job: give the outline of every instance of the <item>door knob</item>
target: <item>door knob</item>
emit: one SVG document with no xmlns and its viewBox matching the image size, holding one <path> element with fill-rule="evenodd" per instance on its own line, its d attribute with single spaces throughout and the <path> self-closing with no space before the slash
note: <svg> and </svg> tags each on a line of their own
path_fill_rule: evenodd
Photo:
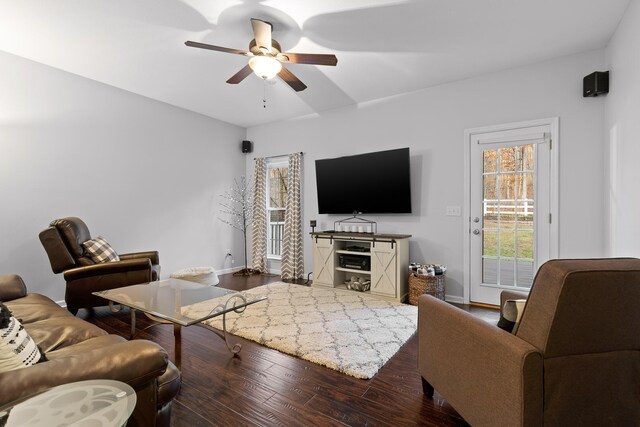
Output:
<svg viewBox="0 0 640 427">
<path fill-rule="evenodd" d="M 474 223 L 477 223 L 481 220 L 477 217 L 474 217 L 473 220 Z"/>
<path fill-rule="evenodd" d="M 474 235 L 478 235 L 480 234 L 480 230 L 478 229 L 474 229 L 473 232 Z"/>
</svg>

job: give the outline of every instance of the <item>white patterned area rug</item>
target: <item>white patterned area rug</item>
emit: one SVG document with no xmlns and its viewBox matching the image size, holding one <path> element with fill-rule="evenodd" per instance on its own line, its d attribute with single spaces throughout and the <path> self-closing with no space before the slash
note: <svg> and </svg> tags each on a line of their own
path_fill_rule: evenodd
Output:
<svg viewBox="0 0 640 427">
<path fill-rule="evenodd" d="M 266 295 L 268 300 L 248 306 L 242 314 L 227 313 L 227 332 L 256 342 L 266 346 L 336 370 L 357 378 L 370 379 L 383 366 L 416 331 L 417 323 L 417 307 L 400 303 L 381 300 L 366 294 L 345 290 L 311 287 L 278 282 L 247 290 L 245 294 Z M 184 307 L 182 313 L 193 316 L 209 312 L 219 303 L 215 299 Z M 202 323 L 217 329 L 222 329 L 222 315 Z"/>
</svg>

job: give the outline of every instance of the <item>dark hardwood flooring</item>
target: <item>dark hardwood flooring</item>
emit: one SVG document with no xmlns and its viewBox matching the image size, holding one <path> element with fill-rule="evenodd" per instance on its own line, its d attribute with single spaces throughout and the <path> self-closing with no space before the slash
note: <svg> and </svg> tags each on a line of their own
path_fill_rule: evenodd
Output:
<svg viewBox="0 0 640 427">
<path fill-rule="evenodd" d="M 424 397 L 417 368 L 417 336 L 413 336 L 387 364 L 370 380 L 357 379 L 237 337 L 231 337 L 242 344 L 243 348 L 239 357 L 231 357 L 223 341 L 204 327 L 190 326 L 182 330 L 182 388 L 173 405 L 172 426 L 366 426 L 412 426 L 416 425 L 449 426 L 467 425 L 451 406 L 436 393 L 433 400 Z M 89 314 L 82 309 L 78 315 L 112 333 L 128 337 L 129 329 L 129 312 L 113 314 L 104 306 Z M 137 330 L 145 329 L 136 338 L 150 339 L 162 345 L 173 359 L 173 333 L 171 325 L 153 325 L 145 316 L 137 313 Z M 279 276 L 238 277 L 230 275 L 220 275 L 221 287 L 242 290 L 280 280 Z M 497 311 L 486 308 L 459 306 L 488 321 L 497 321 Z"/>
</svg>

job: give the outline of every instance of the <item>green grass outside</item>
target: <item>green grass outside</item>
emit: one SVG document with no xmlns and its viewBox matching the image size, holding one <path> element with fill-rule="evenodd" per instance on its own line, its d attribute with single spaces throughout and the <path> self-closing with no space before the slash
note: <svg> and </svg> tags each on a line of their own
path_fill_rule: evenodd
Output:
<svg viewBox="0 0 640 427">
<path fill-rule="evenodd" d="M 500 256 L 505 257 L 516 257 L 515 247 L 516 233 L 517 235 L 518 251 L 517 258 L 528 258 L 533 259 L 534 251 L 534 234 L 531 225 L 521 224 L 526 229 L 519 228 L 517 234 L 514 230 L 511 225 L 510 229 L 505 229 L 504 224 L 502 230 L 485 230 L 483 239 L 484 243 L 483 254 L 486 256 L 498 256 L 498 234 L 500 237 Z M 485 228 L 497 228 L 497 221 L 484 221 Z"/>
</svg>

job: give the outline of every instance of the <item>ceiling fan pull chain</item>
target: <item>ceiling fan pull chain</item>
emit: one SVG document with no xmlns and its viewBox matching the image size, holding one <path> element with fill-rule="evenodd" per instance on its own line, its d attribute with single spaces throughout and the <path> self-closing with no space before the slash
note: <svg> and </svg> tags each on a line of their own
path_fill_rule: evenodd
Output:
<svg viewBox="0 0 640 427">
<path fill-rule="evenodd" d="M 263 108 L 266 108 L 266 101 L 267 103 L 266 96 L 266 89 L 267 83 L 266 85 L 266 80 L 263 80 Z"/>
</svg>

